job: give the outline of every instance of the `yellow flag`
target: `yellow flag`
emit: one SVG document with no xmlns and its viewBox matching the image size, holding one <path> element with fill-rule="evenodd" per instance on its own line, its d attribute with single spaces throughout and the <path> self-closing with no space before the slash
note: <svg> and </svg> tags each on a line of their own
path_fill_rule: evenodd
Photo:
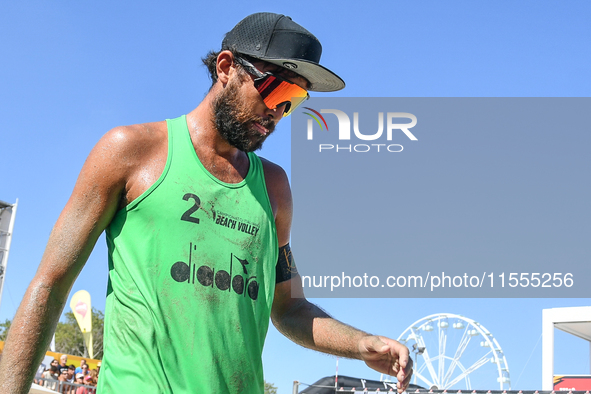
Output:
<svg viewBox="0 0 591 394">
<path fill-rule="evenodd" d="M 70 304 L 72 310 L 81 330 L 90 358 L 93 358 L 92 323 L 91 298 L 89 293 L 84 290 L 80 290 L 73 295 Z"/>
</svg>

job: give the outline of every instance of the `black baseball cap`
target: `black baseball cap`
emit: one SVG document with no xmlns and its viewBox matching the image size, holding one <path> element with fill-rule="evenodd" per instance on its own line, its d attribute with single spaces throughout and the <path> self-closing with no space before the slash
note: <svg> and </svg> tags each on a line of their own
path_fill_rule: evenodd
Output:
<svg viewBox="0 0 591 394">
<path fill-rule="evenodd" d="M 331 71 L 319 64 L 322 51 L 322 47 L 318 39 L 306 29 L 294 22 L 289 16 L 271 13 L 256 13 L 246 17 L 235 26 L 231 31 L 227 33 L 222 43 L 222 50 L 230 49 L 257 59 L 283 67 L 300 75 L 310 81 L 310 86 L 308 90 L 326 92 L 335 91 L 345 88 L 345 83 L 341 78 Z"/>
</svg>

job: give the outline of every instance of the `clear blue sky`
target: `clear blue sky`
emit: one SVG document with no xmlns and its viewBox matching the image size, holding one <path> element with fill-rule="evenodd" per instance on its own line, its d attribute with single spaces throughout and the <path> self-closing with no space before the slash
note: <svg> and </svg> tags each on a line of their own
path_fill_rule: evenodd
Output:
<svg viewBox="0 0 591 394">
<path fill-rule="evenodd" d="M 0 46 L 3 56 L 0 65 L 0 114 L 3 122 L 0 134 L 0 201 L 20 201 L 0 314 L 0 320 L 12 318 L 41 258 L 50 230 L 67 200 L 86 155 L 101 136 L 114 126 L 162 120 L 187 113 L 199 103 L 210 85 L 200 58 L 209 50 L 219 48 L 223 34 L 246 15 L 263 10 L 286 14 L 313 32 L 324 43 L 323 63 L 338 73 L 348 84 L 338 95 L 352 97 L 531 97 L 584 97 L 591 91 L 591 59 L 589 48 L 591 4 L 585 1 L 503 1 L 471 2 L 385 1 L 341 2 L 297 1 L 254 6 L 251 2 L 117 2 L 31 1 L 22 3 L 4 2 L 0 7 Z M 484 300 L 480 299 L 323 299 L 315 301 L 336 317 L 365 330 L 396 338 L 413 321 L 432 313 L 448 312 L 467 316 L 485 325 L 499 341 L 508 359 L 514 389 L 541 389 L 541 317 L 543 308 L 589 305 L 589 299 Z M 279 387 L 279 393 L 289 393 L 293 379 L 309 383 L 335 372 L 335 359 L 297 347 L 271 328 L 264 354 L 265 378 Z M 86 289 L 92 294 L 94 306 L 104 310 L 107 273 L 106 246 L 102 238 L 71 291 Z M 589 373 L 589 347 L 578 340 L 557 334 L 558 344 L 556 373 Z M 289 124 L 285 120 L 260 154 L 291 170 Z M 379 376 L 357 361 L 340 361 L 339 373 L 376 380 Z M 580 256 L 582 264 L 589 264 L 589 254 Z"/>
</svg>

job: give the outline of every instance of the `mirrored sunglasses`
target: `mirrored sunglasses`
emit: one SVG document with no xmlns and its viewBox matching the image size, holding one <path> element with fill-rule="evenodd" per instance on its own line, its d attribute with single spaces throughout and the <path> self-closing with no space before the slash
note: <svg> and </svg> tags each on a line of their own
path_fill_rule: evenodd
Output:
<svg viewBox="0 0 591 394">
<path fill-rule="evenodd" d="M 236 61 L 244 67 L 248 73 L 255 77 L 254 82 L 255 87 L 261 96 L 265 104 L 268 108 L 273 109 L 285 105 L 285 109 L 283 113 L 283 117 L 289 116 L 296 108 L 309 98 L 308 92 L 296 84 L 279 76 L 269 72 L 263 73 L 254 67 L 251 63 L 244 59 L 236 57 Z"/>
</svg>

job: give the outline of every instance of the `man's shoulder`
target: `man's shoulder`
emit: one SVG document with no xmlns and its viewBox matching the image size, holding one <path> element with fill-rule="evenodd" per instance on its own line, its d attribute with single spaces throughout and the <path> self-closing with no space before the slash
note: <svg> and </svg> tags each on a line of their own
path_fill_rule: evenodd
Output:
<svg viewBox="0 0 591 394">
<path fill-rule="evenodd" d="M 108 163 L 113 163 L 117 166 L 117 170 L 134 167 L 152 158 L 167 149 L 167 132 L 166 121 L 161 122 L 147 123 L 115 127 L 107 132 L 99 141 L 96 145 L 91 156 L 97 156 L 104 166 Z"/>
<path fill-rule="evenodd" d="M 166 141 L 167 135 L 167 130 L 166 121 L 161 121 L 159 122 L 155 122 L 129 125 L 116 127 L 107 132 L 103 138 L 123 147 L 127 146 L 132 147 L 137 144 L 152 144 Z"/>
<path fill-rule="evenodd" d="M 90 153 L 81 171 L 80 181 L 81 189 L 99 186 L 104 193 L 109 194 L 115 192 L 119 193 L 123 191 L 129 192 L 130 188 L 141 178 L 141 171 L 149 162 L 154 168 L 158 163 L 166 161 L 167 139 L 166 122 L 149 123 L 115 127 L 102 136 Z M 155 178 L 160 175 L 161 169 L 157 168 Z M 86 196 L 86 190 L 80 197 Z M 160 167 L 164 167 L 164 163 Z"/>
<path fill-rule="evenodd" d="M 292 198 L 288 177 L 284 169 L 280 166 L 266 159 L 261 158 L 265 177 L 265 181 L 271 205 L 274 213 L 276 217 L 283 212 L 291 212 Z"/>
<path fill-rule="evenodd" d="M 284 169 L 279 165 L 269 160 L 259 156 L 262 164 L 265 176 L 265 180 L 267 184 L 277 184 L 281 185 L 288 184 L 288 178 L 286 173 Z"/>
</svg>

